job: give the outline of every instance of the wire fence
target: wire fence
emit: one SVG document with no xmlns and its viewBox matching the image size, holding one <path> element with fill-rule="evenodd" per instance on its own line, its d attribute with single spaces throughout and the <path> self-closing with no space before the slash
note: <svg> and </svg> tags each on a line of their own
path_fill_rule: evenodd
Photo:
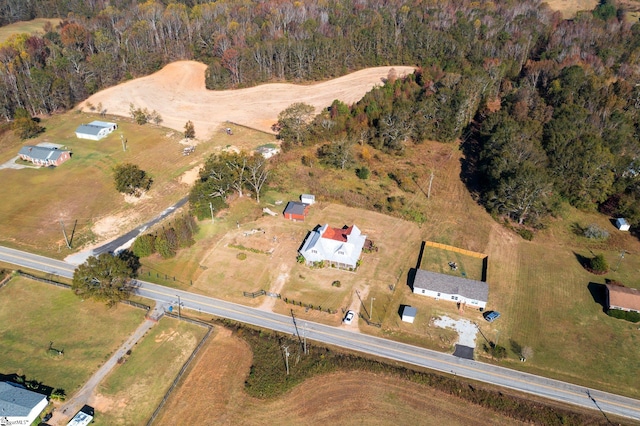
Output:
<svg viewBox="0 0 640 426">
<path fill-rule="evenodd" d="M 425 241 L 425 245 L 428 246 L 442 249 L 459 253 L 469 256 L 482 259 L 488 256 L 485 254 L 468 250 L 459 248 L 457 247 L 439 243 L 429 241 Z"/>
</svg>

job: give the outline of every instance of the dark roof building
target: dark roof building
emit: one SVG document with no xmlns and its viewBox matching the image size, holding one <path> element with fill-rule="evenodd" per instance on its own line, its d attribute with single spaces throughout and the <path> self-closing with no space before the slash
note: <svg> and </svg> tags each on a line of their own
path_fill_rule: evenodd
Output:
<svg viewBox="0 0 640 426">
<path fill-rule="evenodd" d="M 306 204 L 300 202 L 290 201 L 287 205 L 283 213 L 286 219 L 303 221 L 307 215 L 309 211 L 309 206 Z"/>
</svg>

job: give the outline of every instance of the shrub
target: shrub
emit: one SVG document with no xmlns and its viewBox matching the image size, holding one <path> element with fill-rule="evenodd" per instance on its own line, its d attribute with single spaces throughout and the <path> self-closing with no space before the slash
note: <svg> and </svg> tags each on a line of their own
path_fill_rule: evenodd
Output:
<svg viewBox="0 0 640 426">
<path fill-rule="evenodd" d="M 589 268 L 592 273 L 599 274 L 604 274 L 608 272 L 609 266 L 602 254 L 599 254 L 589 260 Z"/>
<path fill-rule="evenodd" d="M 128 163 L 116 165 L 113 170 L 114 174 L 114 180 L 116 188 L 118 192 L 136 196 L 137 197 L 141 196 L 143 192 L 149 189 L 152 183 L 152 179 L 142 170 L 136 165 Z"/>
<path fill-rule="evenodd" d="M 332 282 L 332 286 L 337 287 L 341 287 L 341 282 L 338 280 L 336 280 Z"/>
<path fill-rule="evenodd" d="M 614 318 L 621 319 L 635 323 L 640 322 L 640 313 L 636 312 L 630 312 L 617 309 L 609 309 L 607 312 L 608 315 Z"/>
<path fill-rule="evenodd" d="M 605 240 L 609 237 L 609 233 L 595 224 L 591 224 L 586 228 L 585 228 L 583 233 L 585 237 L 590 239 Z"/>
<path fill-rule="evenodd" d="M 356 172 L 357 177 L 363 180 L 365 180 L 369 178 L 370 174 L 370 170 L 365 166 L 364 166 L 357 169 Z"/>
<path fill-rule="evenodd" d="M 132 246 L 132 251 L 136 256 L 140 258 L 149 256 L 155 253 L 155 236 L 151 234 L 146 234 L 137 238 L 134 242 Z"/>
<path fill-rule="evenodd" d="M 528 241 L 530 241 L 532 240 L 534 235 L 532 231 L 528 229 L 524 228 L 521 228 L 517 230 L 518 235 L 519 235 L 524 239 Z"/>
<path fill-rule="evenodd" d="M 236 255 L 237 260 L 238 259 L 241 260 L 245 260 L 247 257 L 246 253 L 242 252 L 241 252 Z"/>
</svg>

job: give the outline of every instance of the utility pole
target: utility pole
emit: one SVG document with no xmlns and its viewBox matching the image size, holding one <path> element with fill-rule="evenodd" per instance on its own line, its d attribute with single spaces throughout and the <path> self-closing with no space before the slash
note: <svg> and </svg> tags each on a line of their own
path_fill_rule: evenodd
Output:
<svg viewBox="0 0 640 426">
<path fill-rule="evenodd" d="M 306 335 L 306 321 L 303 325 L 303 354 L 307 354 L 308 352 L 307 353 Z"/>
<path fill-rule="evenodd" d="M 72 248 L 69 241 L 67 236 L 66 233 L 62 220 L 60 220 L 60 225 L 61 223 L 62 230 L 67 247 L 70 249 Z"/>
<path fill-rule="evenodd" d="M 120 136 L 122 144 L 123 151 L 126 151 L 126 139 L 125 139 L 123 134 L 121 132 Z"/>
<path fill-rule="evenodd" d="M 297 336 L 302 349 L 304 350 L 304 346 L 301 337 L 300 339 L 299 329 L 298 331 L 296 320 L 294 314 L 293 309 L 291 309 L 291 314 L 295 330 L 295 333 Z"/>
<path fill-rule="evenodd" d="M 289 357 L 288 346 L 283 346 L 283 347 L 285 354 L 285 360 L 286 370 L 286 374 L 289 375 L 289 365 L 288 361 Z"/>
<path fill-rule="evenodd" d="M 430 194 L 432 185 L 433 177 L 434 179 L 434 174 L 433 169 L 431 172 L 429 184 L 427 196 L 428 200 L 430 198 Z"/>
<path fill-rule="evenodd" d="M 214 216 L 212 202 L 208 203 L 210 204 L 210 209 L 211 213 L 212 225 L 214 222 Z"/>
<path fill-rule="evenodd" d="M 176 295 L 178 298 L 178 316 L 180 320 L 181 318 L 181 299 L 180 295 Z"/>
</svg>

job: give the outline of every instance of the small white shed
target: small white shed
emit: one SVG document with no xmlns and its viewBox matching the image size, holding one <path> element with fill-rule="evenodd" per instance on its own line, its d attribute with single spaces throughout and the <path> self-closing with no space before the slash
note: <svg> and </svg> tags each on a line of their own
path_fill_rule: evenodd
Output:
<svg viewBox="0 0 640 426">
<path fill-rule="evenodd" d="M 623 218 L 617 218 L 615 222 L 616 227 L 620 230 L 623 231 L 628 231 L 630 230 L 630 226 L 628 222 Z"/>
<path fill-rule="evenodd" d="M 310 194 L 302 194 L 300 197 L 302 203 L 306 204 L 311 205 L 315 203 L 315 196 Z"/>
<path fill-rule="evenodd" d="M 415 319 L 417 313 L 417 309 L 414 307 L 408 306 L 404 306 L 404 308 L 402 314 L 402 321 L 410 323 L 413 323 Z"/>
</svg>

